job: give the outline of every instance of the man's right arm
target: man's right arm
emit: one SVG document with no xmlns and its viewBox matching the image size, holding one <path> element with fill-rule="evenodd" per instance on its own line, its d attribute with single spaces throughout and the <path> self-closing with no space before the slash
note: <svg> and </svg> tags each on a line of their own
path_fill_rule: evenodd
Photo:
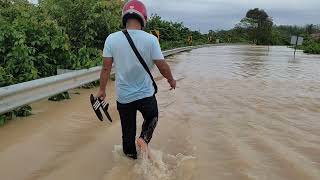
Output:
<svg viewBox="0 0 320 180">
<path fill-rule="evenodd" d="M 106 39 L 103 51 L 103 63 L 101 72 L 100 77 L 100 87 L 98 92 L 96 96 L 99 98 L 104 99 L 106 96 L 106 92 L 105 94 L 106 87 L 110 74 L 112 68 L 113 58 L 112 52 L 111 49 L 111 39 L 109 35 L 107 39 Z"/>
<path fill-rule="evenodd" d="M 109 79 L 112 67 L 113 59 L 114 58 L 110 58 L 106 57 L 108 58 L 104 58 L 104 60 L 102 68 L 100 75 L 100 90 L 105 91 L 107 83 Z"/>
<path fill-rule="evenodd" d="M 105 58 L 104 59 L 104 60 L 102 68 L 100 75 L 100 86 L 98 92 L 96 96 L 97 97 L 103 100 L 106 96 L 106 86 L 108 82 L 110 75 L 111 70 L 112 68 L 113 58 L 107 58 L 109 57 Z"/>
</svg>

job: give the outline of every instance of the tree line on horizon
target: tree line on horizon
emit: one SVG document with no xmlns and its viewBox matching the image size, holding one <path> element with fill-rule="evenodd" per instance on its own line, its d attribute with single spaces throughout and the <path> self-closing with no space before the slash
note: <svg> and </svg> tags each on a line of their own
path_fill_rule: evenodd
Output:
<svg viewBox="0 0 320 180">
<path fill-rule="evenodd" d="M 237 42 L 250 43 L 260 45 L 285 45 L 289 46 L 290 42 L 291 36 L 300 36 L 304 37 L 304 44 L 298 48 L 304 49 L 304 52 L 309 53 L 320 54 L 320 39 L 313 38 L 312 34 L 316 33 L 320 33 L 320 25 L 308 24 L 304 26 L 290 25 L 275 25 L 271 17 L 262 9 L 255 8 L 248 10 L 244 18 L 233 28 L 229 30 L 222 30 L 214 31 L 210 30 L 209 35 L 214 37 L 218 39 L 222 42 L 239 43 Z"/>
</svg>

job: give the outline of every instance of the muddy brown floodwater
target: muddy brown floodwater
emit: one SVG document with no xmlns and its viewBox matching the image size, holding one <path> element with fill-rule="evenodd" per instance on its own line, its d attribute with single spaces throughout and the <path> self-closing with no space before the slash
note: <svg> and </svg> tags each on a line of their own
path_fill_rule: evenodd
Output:
<svg viewBox="0 0 320 180">
<path fill-rule="evenodd" d="M 107 90 L 108 99 L 111 103 L 111 115 L 116 121 L 112 124 L 98 121 L 92 111 L 88 99 L 90 93 L 95 93 L 97 89 L 86 90 L 82 89 L 72 90 L 72 99 L 61 102 L 53 102 L 43 101 L 33 104 L 34 116 L 16 119 L 0 129 L 0 180 L 146 180 L 216 180 L 239 180 L 243 179 L 262 180 L 320 180 L 320 56 L 298 53 L 294 60 L 292 50 L 285 47 L 270 47 L 239 45 L 237 46 L 221 46 L 198 49 L 168 58 L 178 82 L 177 91 L 170 91 L 166 81 L 158 75 L 157 79 L 160 91 L 157 96 L 160 109 L 160 120 L 151 143 L 153 162 L 143 159 L 133 161 L 124 157 L 121 150 L 121 135 L 119 119 L 115 106 L 114 84 L 110 83 Z M 139 114 L 139 125 L 143 119 Z"/>
</svg>

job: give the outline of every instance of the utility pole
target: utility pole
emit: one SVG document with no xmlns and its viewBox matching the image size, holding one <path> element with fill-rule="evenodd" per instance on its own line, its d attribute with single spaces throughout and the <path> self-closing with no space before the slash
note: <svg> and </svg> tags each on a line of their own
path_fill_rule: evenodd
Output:
<svg viewBox="0 0 320 180">
<path fill-rule="evenodd" d="M 297 34 L 297 36 L 293 36 L 292 35 L 290 44 L 294 45 L 294 58 L 295 60 L 296 50 L 298 45 L 302 45 L 303 41 L 303 37 L 299 37 Z"/>
<path fill-rule="evenodd" d="M 294 60 L 295 58 L 296 52 L 298 41 L 298 36 L 296 36 L 297 38 L 296 39 L 294 51 Z"/>
</svg>

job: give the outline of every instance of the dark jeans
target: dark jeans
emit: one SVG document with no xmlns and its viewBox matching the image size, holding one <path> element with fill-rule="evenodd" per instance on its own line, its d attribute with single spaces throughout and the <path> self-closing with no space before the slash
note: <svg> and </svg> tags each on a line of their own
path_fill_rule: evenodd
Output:
<svg viewBox="0 0 320 180">
<path fill-rule="evenodd" d="M 134 159 L 138 158 L 137 157 L 137 153 L 135 144 L 136 132 L 136 119 L 137 111 L 140 111 L 144 119 L 142 126 L 142 130 L 140 136 L 147 143 L 149 143 L 152 137 L 153 132 L 157 124 L 158 118 L 158 107 L 156 98 L 153 96 L 142 99 L 126 104 L 122 104 L 117 101 L 117 108 L 119 112 L 120 116 L 122 129 L 123 151 L 126 155 Z"/>
</svg>

